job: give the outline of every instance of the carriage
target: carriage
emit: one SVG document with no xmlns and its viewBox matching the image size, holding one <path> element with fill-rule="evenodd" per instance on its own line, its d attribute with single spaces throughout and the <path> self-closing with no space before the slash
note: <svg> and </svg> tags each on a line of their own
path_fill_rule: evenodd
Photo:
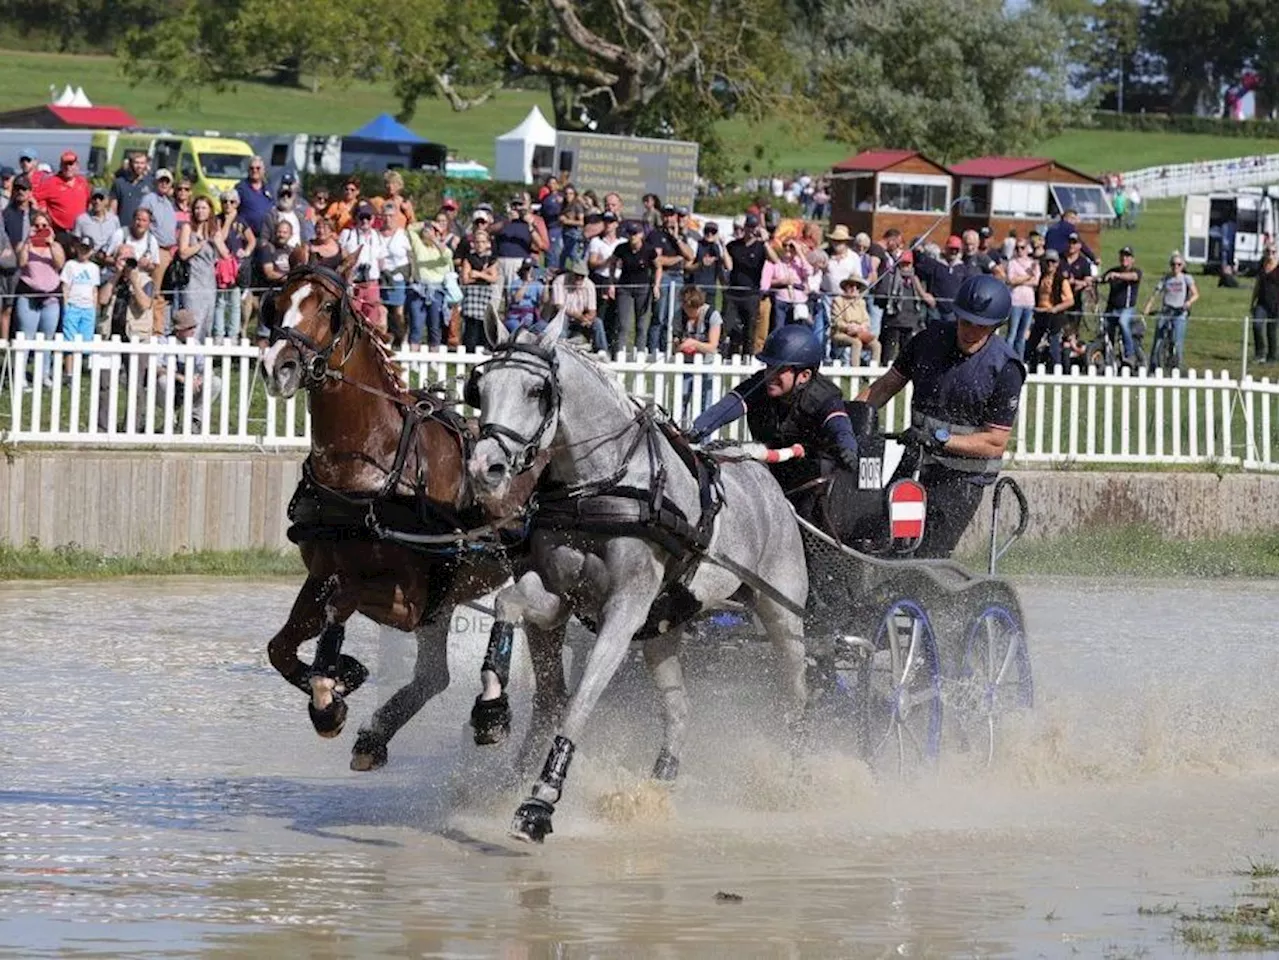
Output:
<svg viewBox="0 0 1280 960">
<path fill-rule="evenodd" d="M 1028 521 L 1027 500 L 1013 478 L 1002 478 L 993 486 L 987 573 L 978 575 L 955 561 L 913 558 L 924 532 L 926 494 L 915 478 L 921 453 L 897 435 L 878 431 L 874 410 L 853 400 L 847 406 L 858 433 L 862 458 L 854 535 L 843 543 L 799 517 L 809 577 L 809 596 L 804 617 L 810 684 L 816 695 L 815 709 L 824 727 L 851 732 L 861 756 L 876 767 L 901 772 L 936 761 L 944 753 L 979 766 L 989 765 L 995 757 L 1001 715 L 1033 706 L 1033 680 L 1022 611 L 1013 585 L 995 575 L 998 561 L 1024 532 Z M 699 633 L 731 636 L 750 629 L 749 620 L 736 612 L 718 612 L 703 619 Z M 797 450 L 769 451 L 759 446 L 734 444 L 748 456 L 774 461 L 804 453 Z M 1012 529 L 1002 535 L 1001 513 L 1010 496 L 1018 510 Z"/>
</svg>

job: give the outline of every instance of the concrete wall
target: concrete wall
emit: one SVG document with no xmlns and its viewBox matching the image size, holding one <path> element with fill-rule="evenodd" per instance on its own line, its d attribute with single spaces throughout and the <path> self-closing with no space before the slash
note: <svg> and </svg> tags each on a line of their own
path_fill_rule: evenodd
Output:
<svg viewBox="0 0 1280 960">
<path fill-rule="evenodd" d="M 72 544 L 113 554 L 166 554 L 201 549 L 292 548 L 285 535 L 287 505 L 298 480 L 301 456 L 265 454 L 56 450 L 18 453 L 0 463 L 0 541 L 20 546 L 35 538 L 44 547 Z M 1173 537 L 1187 539 L 1229 533 L 1276 531 L 1280 520 L 1280 477 L 1258 474 L 1080 472 L 1012 471 L 1028 496 L 1034 514 L 1028 537 L 1055 537 L 1089 526 L 1151 524 Z M 987 506 L 967 534 L 964 547 L 985 544 L 990 514 Z"/>
</svg>

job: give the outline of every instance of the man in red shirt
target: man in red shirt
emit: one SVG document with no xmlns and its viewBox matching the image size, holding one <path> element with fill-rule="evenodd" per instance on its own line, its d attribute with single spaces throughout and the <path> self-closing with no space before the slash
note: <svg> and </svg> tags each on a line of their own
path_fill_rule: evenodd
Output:
<svg viewBox="0 0 1280 960">
<path fill-rule="evenodd" d="M 35 188 L 35 198 L 37 205 L 46 209 L 55 228 L 55 238 L 65 245 L 74 227 L 76 219 L 87 210 L 90 197 L 90 185 L 87 179 L 79 173 L 77 155 L 72 151 L 66 151 L 61 155 L 60 169 L 56 175 L 44 177 Z"/>
</svg>

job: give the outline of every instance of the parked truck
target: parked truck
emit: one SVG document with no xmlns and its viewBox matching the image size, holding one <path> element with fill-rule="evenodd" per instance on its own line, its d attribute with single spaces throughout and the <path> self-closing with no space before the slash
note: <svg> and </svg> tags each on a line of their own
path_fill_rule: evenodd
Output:
<svg viewBox="0 0 1280 960">
<path fill-rule="evenodd" d="M 1200 265 L 1207 274 L 1216 274 L 1225 263 L 1231 265 L 1240 273 L 1254 273 L 1262 259 L 1264 247 L 1276 242 L 1276 227 L 1280 219 L 1276 187 L 1246 187 L 1230 192 L 1186 196 L 1184 218 L 1184 258 L 1187 263 Z"/>
</svg>

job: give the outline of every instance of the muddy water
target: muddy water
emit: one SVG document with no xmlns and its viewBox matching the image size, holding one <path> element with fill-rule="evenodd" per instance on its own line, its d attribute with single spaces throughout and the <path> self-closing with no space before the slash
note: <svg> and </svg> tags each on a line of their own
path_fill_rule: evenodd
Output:
<svg viewBox="0 0 1280 960">
<path fill-rule="evenodd" d="M 291 585 L 169 580 L 85 585 L 8 585 L 0 589 L 0 661 L 5 665 L 0 727 L 0 956 L 253 956 L 612 957 L 1163 956 L 1179 952 L 1170 917 L 1139 914 L 1138 907 L 1230 903 L 1249 858 L 1275 858 L 1277 843 L 1277 588 L 1275 583 L 1025 582 L 1038 708 L 1008 730 L 997 769 L 977 778 L 952 765 L 912 783 L 878 780 L 839 750 L 822 748 L 794 764 L 775 736 L 762 660 L 752 649 L 696 649 L 688 657 L 696 713 L 679 789 L 670 797 L 642 786 L 656 746 L 653 697 L 634 662 L 601 708 L 597 730 L 580 752 L 552 839 L 542 849 L 511 844 L 504 829 L 520 790 L 505 778 L 509 752 L 479 754 L 465 739 L 464 723 L 487 622 L 460 616 L 449 649 L 456 684 L 393 742 L 391 766 L 371 775 L 346 770 L 354 728 L 405 669 L 413 648 L 358 621 L 347 644 L 383 681 L 356 694 L 348 731 L 336 742 L 312 734 L 302 699 L 266 666 L 264 643 L 292 602 Z"/>
</svg>

